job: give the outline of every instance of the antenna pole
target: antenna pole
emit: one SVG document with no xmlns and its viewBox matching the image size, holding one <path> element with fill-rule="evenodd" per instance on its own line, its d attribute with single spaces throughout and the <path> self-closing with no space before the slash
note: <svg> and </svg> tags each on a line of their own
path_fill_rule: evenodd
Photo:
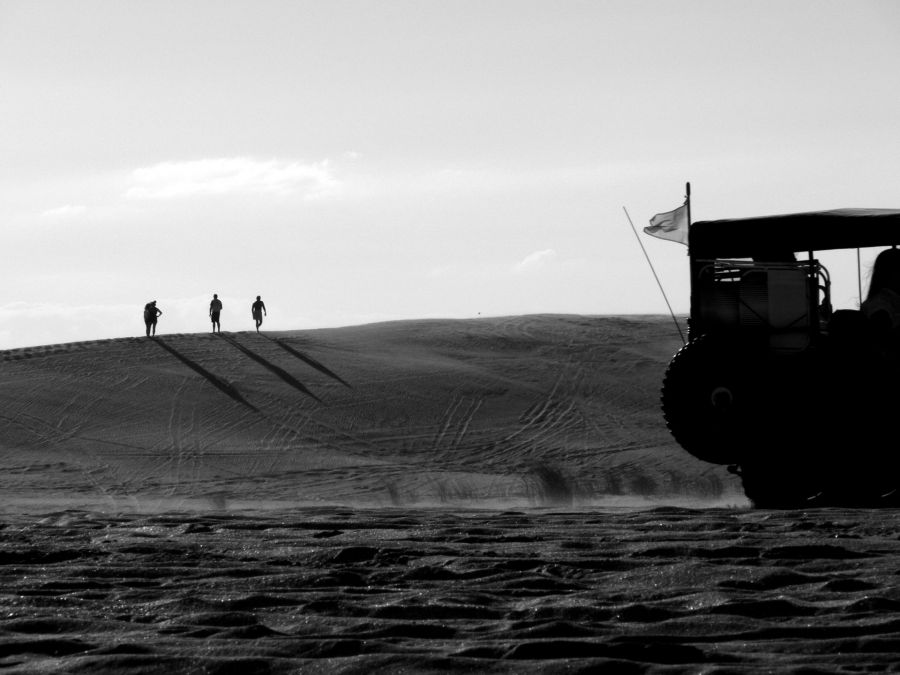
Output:
<svg viewBox="0 0 900 675">
<path fill-rule="evenodd" d="M 686 344 L 686 340 L 669 301 L 649 256 L 640 238 L 627 209 L 623 205 L 623 209 L 633 232 L 648 263 L 658 286 L 661 292 L 683 343 Z"/>
</svg>

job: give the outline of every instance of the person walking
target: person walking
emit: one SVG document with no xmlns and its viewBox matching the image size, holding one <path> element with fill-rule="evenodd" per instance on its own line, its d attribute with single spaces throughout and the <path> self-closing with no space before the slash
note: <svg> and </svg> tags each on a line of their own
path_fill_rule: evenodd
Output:
<svg viewBox="0 0 900 675">
<path fill-rule="evenodd" d="M 265 305 L 260 296 L 256 296 L 256 300 L 251 307 L 251 313 L 256 325 L 256 331 L 259 332 L 259 328 L 263 321 L 263 315 L 267 315 Z"/>
<path fill-rule="evenodd" d="M 220 323 L 220 313 L 223 307 L 222 303 L 218 298 L 217 294 L 214 294 L 213 298 L 210 304 L 209 314 L 212 324 L 212 333 L 221 332 Z"/>
<path fill-rule="evenodd" d="M 148 337 L 155 334 L 158 317 L 162 315 L 162 311 L 156 306 L 156 299 L 146 304 L 144 308 L 144 320 L 146 328 L 146 334 Z"/>
</svg>

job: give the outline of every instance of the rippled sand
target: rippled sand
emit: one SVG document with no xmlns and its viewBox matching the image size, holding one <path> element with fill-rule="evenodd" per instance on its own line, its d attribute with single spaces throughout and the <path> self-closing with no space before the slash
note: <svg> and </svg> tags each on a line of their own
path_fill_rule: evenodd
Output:
<svg viewBox="0 0 900 675">
<path fill-rule="evenodd" d="M 834 510 L 780 513 L 739 509 L 661 509 L 515 510 L 369 509 L 311 508 L 292 513 L 119 516 L 72 512 L 40 518 L 8 518 L 1 532 L 0 663 L 9 672 L 193 672 L 197 673 L 384 672 L 868 672 L 896 667 L 900 639 L 897 512 Z"/>
</svg>

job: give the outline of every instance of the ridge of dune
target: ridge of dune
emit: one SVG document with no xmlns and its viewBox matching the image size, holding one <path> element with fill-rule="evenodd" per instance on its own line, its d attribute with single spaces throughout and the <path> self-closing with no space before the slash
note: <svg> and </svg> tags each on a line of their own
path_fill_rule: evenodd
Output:
<svg viewBox="0 0 900 675">
<path fill-rule="evenodd" d="M 268 504 L 336 504 L 519 503 L 558 504 L 634 496 L 655 500 L 732 498 L 740 492 L 726 472 L 691 459 L 670 438 L 659 413 L 658 392 L 665 366 L 681 342 L 668 317 L 533 315 L 474 319 L 426 319 L 287 332 L 157 335 L 0 351 L 0 455 L 6 469 L 1 483 L 7 506 L 62 504 L 138 510 L 152 507 L 263 508 Z"/>
</svg>

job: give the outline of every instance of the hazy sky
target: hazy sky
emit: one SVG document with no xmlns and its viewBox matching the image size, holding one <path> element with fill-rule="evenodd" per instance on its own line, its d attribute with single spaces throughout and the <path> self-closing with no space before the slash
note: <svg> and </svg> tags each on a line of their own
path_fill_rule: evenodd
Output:
<svg viewBox="0 0 900 675">
<path fill-rule="evenodd" d="M 5 252 L 0 274 L 0 348 L 143 334 L 142 306 L 155 298 L 163 311 L 159 333 L 208 331 L 207 306 L 214 292 L 224 301 L 223 330 L 252 330 L 249 305 L 260 294 L 270 310 L 264 329 L 303 329 L 394 319 L 537 313 L 663 313 L 667 310 L 622 210 L 627 207 L 639 229 L 655 214 L 681 205 L 685 181 L 692 181 L 694 220 L 847 207 L 900 207 L 900 1 L 565 0 L 69 1 L 0 1 L 0 210 Z M 683 245 L 643 237 L 677 312 L 687 311 L 687 257 Z M 837 304 L 855 302 L 856 270 L 850 269 L 849 290 Z"/>
</svg>

